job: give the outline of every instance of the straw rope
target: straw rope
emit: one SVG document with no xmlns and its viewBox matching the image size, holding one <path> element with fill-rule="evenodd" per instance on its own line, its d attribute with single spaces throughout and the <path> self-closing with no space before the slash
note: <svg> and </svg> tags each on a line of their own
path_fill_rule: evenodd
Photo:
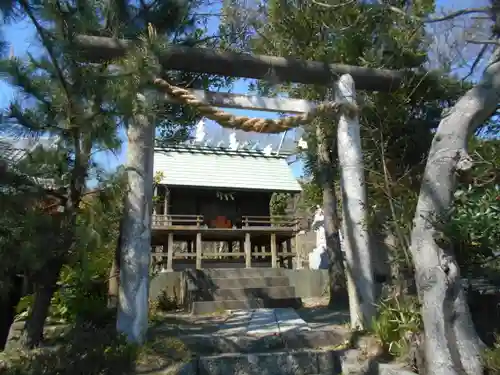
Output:
<svg viewBox="0 0 500 375">
<path fill-rule="evenodd" d="M 280 133 L 293 128 L 309 123 L 316 117 L 320 115 L 338 115 L 343 112 L 352 117 L 358 110 L 357 106 L 347 103 L 328 102 L 320 104 L 309 112 L 295 116 L 290 116 L 277 119 L 273 119 L 253 118 L 245 116 L 237 116 L 218 109 L 201 101 L 188 90 L 175 86 L 160 78 L 156 78 L 153 83 L 163 90 L 167 94 L 183 103 L 194 107 L 204 116 L 218 123 L 225 128 L 235 128 L 248 132 L 273 133 Z"/>
</svg>

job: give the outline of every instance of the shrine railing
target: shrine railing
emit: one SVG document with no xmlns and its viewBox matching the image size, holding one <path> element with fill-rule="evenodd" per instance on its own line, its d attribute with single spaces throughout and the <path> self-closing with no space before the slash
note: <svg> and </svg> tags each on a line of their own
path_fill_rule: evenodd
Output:
<svg viewBox="0 0 500 375">
<path fill-rule="evenodd" d="M 224 216 L 220 216 L 211 220 L 206 220 L 203 215 L 162 215 L 154 214 L 152 218 L 152 226 L 156 229 L 166 229 L 170 227 L 206 228 L 221 229 L 243 229 L 247 228 L 258 229 L 284 228 L 288 229 L 297 230 L 299 226 L 299 219 L 292 216 L 242 216 L 232 221 Z"/>
<path fill-rule="evenodd" d="M 297 228 L 299 224 L 299 219 L 291 216 L 281 215 L 283 216 L 242 216 L 242 226 L 247 227 L 276 227 Z"/>
<path fill-rule="evenodd" d="M 154 214 L 152 218 L 152 224 L 153 228 L 161 228 L 175 226 L 198 227 L 202 226 L 204 219 L 202 215 L 158 215 Z"/>
</svg>

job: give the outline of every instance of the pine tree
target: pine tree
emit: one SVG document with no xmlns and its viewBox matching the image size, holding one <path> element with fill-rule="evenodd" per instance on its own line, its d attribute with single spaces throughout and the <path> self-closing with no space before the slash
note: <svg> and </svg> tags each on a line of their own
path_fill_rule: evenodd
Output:
<svg viewBox="0 0 500 375">
<path fill-rule="evenodd" d="M 75 234 L 80 202 L 85 193 L 87 182 L 99 169 L 93 156 L 101 149 L 115 150 L 121 145 L 117 133 L 118 127 L 134 124 L 141 115 L 163 142 L 173 142 L 185 139 L 197 114 L 189 108 L 165 103 L 160 96 L 147 93 L 153 73 L 182 86 L 199 87 L 222 84 L 226 81 L 205 75 L 191 75 L 183 73 L 166 73 L 159 71 L 153 55 L 144 49 L 146 30 L 150 23 L 162 38 L 162 49 L 173 43 L 191 45 L 199 43 L 210 45 L 217 38 L 203 38 L 205 28 L 193 14 L 203 1 L 178 2 L 172 1 L 137 2 L 125 1 L 102 2 L 89 0 L 79 1 L 35 1 L 22 0 L 1 2 L 4 17 L 25 17 L 33 25 L 42 51 L 25 59 L 13 58 L 4 59 L 0 65 L 1 71 L 11 84 L 19 89 L 21 95 L 10 106 L 3 119 L 3 128 L 13 133 L 47 134 L 59 136 L 58 151 L 48 163 L 56 169 L 58 187 L 65 190 L 60 199 L 65 211 L 56 216 L 59 222 L 54 250 L 47 255 L 39 272 L 33 275 L 35 286 L 35 300 L 26 327 L 25 345 L 29 347 L 37 346 L 42 338 L 43 326 L 62 265 L 69 262 L 75 250 Z M 89 64 L 71 40 L 75 34 L 103 35 L 133 38 L 141 43 L 122 61 Z M 138 100 L 137 94 L 146 93 L 146 101 Z M 160 49 L 160 44 L 148 47 Z"/>
<path fill-rule="evenodd" d="M 75 58 L 78 53 L 71 45 L 71 35 L 76 30 L 88 31 L 91 26 L 99 21 L 97 14 L 83 13 L 57 2 L 38 2 L 32 4 L 26 1 L 19 1 L 17 11 L 23 11 L 35 29 L 42 49 L 39 55 L 28 55 L 27 59 L 9 58 L 1 62 L 1 70 L 8 81 L 20 90 L 20 96 L 11 103 L 2 123 L 4 130 L 17 134 L 48 135 L 58 136 L 58 145 L 56 151 L 49 154 L 48 160 L 39 160 L 33 167 L 39 168 L 41 174 L 55 179 L 60 194 L 59 203 L 63 208 L 62 212 L 53 212 L 51 218 L 56 224 L 50 251 L 46 249 L 42 262 L 30 275 L 34 286 L 34 301 L 25 329 L 24 345 L 28 347 L 37 346 L 43 337 L 43 327 L 62 266 L 68 261 L 75 250 L 75 233 L 80 202 L 85 192 L 87 180 L 95 165 L 91 155 L 100 148 L 116 149 L 120 146 L 116 131 L 118 118 L 112 94 L 117 90 L 113 85 L 120 84 L 106 79 L 106 64 L 91 65 L 79 63 Z M 94 9 L 95 5 L 89 2 L 88 9 Z"/>
<path fill-rule="evenodd" d="M 49 204 L 50 200 L 58 192 L 52 192 L 45 186 L 31 173 L 24 159 L 27 155 L 21 150 L 17 150 L 10 141 L 0 141 L 0 162 L 2 166 L 0 176 L 0 254 L 4 260 L 0 267 L 0 299 L 2 308 L 0 312 L 0 351 L 4 349 L 11 325 L 16 313 L 16 307 L 22 296 L 26 275 L 31 274 L 31 270 L 37 269 L 44 262 L 39 262 L 37 258 L 45 249 L 45 243 L 52 241 L 47 234 L 54 231 L 51 220 L 44 213 L 44 202 Z M 44 152 L 39 149 L 34 152 Z"/>
</svg>

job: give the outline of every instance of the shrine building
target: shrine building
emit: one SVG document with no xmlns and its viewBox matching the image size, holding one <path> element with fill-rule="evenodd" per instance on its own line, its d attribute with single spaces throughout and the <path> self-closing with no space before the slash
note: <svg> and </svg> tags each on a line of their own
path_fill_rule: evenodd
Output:
<svg viewBox="0 0 500 375">
<path fill-rule="evenodd" d="M 154 149 L 154 173 L 160 179 L 155 188 L 155 199 L 152 223 L 152 244 L 155 261 L 161 261 L 168 271 L 190 268 L 241 267 L 284 267 L 291 268 L 292 260 L 296 255 L 293 246 L 293 240 L 299 231 L 297 218 L 290 215 L 282 216 L 271 216 L 270 204 L 272 193 L 288 193 L 295 197 L 302 189 L 287 162 L 287 154 L 274 154 L 268 150 L 235 149 L 228 147 L 212 147 L 185 144 Z M 206 242 L 224 243 L 223 251 L 207 250 Z M 178 242 L 186 243 L 185 250 L 179 251 Z"/>
</svg>

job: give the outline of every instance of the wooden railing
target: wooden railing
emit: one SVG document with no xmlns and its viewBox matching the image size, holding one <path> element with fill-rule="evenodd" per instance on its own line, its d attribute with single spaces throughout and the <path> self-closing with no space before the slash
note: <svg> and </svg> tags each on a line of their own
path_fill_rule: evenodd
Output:
<svg viewBox="0 0 500 375">
<path fill-rule="evenodd" d="M 297 243 L 292 244 L 292 238 L 289 237 L 285 239 L 278 237 L 277 233 L 271 231 L 268 244 L 264 244 L 260 240 L 256 249 L 252 240 L 253 230 L 246 230 L 243 245 L 242 247 L 240 242 L 238 249 L 234 248 L 230 251 L 214 251 L 214 248 L 208 248 L 203 245 L 203 234 L 201 230 L 196 233 L 196 245 L 194 251 L 190 252 L 183 251 L 181 252 L 174 250 L 174 233 L 170 232 L 168 238 L 168 244 L 159 253 L 156 247 L 152 254 L 154 267 L 159 270 L 173 271 L 173 260 L 190 260 L 194 258 L 197 269 L 202 269 L 203 261 L 234 261 L 239 262 L 244 261 L 246 268 L 251 268 L 254 261 L 258 262 L 267 260 L 271 260 L 271 267 L 276 268 L 281 266 L 285 266 L 285 262 L 288 263 L 288 268 L 292 268 L 292 259 L 297 256 L 296 251 Z M 262 233 L 257 233 L 261 240 Z"/>
<path fill-rule="evenodd" d="M 279 227 L 296 228 L 300 222 L 297 218 L 290 216 L 242 216 L 242 222 L 244 227 Z"/>
<path fill-rule="evenodd" d="M 204 219 L 202 215 L 153 215 L 152 222 L 152 226 L 155 227 L 183 226 L 190 227 L 201 227 Z"/>
<path fill-rule="evenodd" d="M 297 218 L 290 216 L 243 216 L 239 219 L 231 223 L 236 229 L 253 228 L 281 228 L 298 229 L 299 221 Z M 200 227 L 217 228 L 218 226 L 213 219 L 210 223 L 206 222 L 202 215 L 153 215 L 152 222 L 153 227 L 160 228 L 164 228 L 173 226 L 190 227 Z M 231 228 L 231 226 L 220 226 L 220 228 Z"/>
</svg>

